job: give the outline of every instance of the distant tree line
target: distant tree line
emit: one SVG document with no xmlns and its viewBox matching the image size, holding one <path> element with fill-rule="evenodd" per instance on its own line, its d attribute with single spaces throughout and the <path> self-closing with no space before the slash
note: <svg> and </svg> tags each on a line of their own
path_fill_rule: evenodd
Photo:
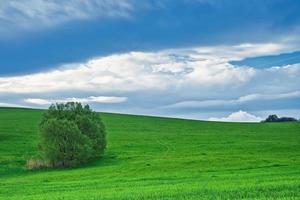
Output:
<svg viewBox="0 0 300 200">
<path fill-rule="evenodd" d="M 261 122 L 293 122 L 298 121 L 297 119 L 290 117 L 278 117 L 277 115 L 273 114 L 274 115 L 270 115 L 264 120 Z"/>
</svg>

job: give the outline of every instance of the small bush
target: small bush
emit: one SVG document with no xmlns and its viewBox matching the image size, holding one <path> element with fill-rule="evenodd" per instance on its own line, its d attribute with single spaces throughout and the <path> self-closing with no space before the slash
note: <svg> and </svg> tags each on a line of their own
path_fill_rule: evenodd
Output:
<svg viewBox="0 0 300 200">
<path fill-rule="evenodd" d="M 39 145 L 39 149 L 42 159 L 32 159 L 27 162 L 28 168 L 53 167 L 74 167 L 100 157 L 103 154 L 106 147 L 106 137 L 105 128 L 98 113 L 92 111 L 87 104 L 84 108 L 80 103 L 68 102 L 70 103 L 51 105 L 50 107 L 44 115 L 41 123 L 40 124 L 40 134 L 41 140 Z"/>
</svg>

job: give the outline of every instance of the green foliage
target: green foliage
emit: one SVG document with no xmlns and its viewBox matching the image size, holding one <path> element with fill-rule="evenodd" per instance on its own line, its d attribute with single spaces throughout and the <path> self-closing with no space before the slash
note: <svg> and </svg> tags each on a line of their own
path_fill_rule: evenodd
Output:
<svg viewBox="0 0 300 200">
<path fill-rule="evenodd" d="M 41 120 L 43 111 L 39 110 L 17 109 L 0 109 L 0 200 L 90 200 L 129 200 L 148 199 L 152 200 L 191 199 L 252 199 L 300 199 L 300 122 L 272 123 L 228 123 L 208 122 L 151 117 L 102 113 L 100 114 L 108 133 L 109 147 L 101 159 L 88 164 L 84 167 L 69 169 L 26 170 L 24 167 L 26 160 L 36 154 L 36 146 L 39 141 L 38 132 L 38 124 Z"/>
<path fill-rule="evenodd" d="M 80 103 L 68 102 L 70 103 L 52 105 L 44 115 L 40 125 L 41 141 L 39 148 L 45 160 L 49 161 L 53 167 L 70 167 L 77 166 L 83 163 L 85 163 L 102 155 L 106 146 L 105 129 L 98 114 L 94 112 L 87 106 L 83 107 Z"/>
<path fill-rule="evenodd" d="M 276 115 L 270 115 L 262 122 L 293 122 L 297 121 L 297 119 L 290 117 L 280 117 L 280 118 Z"/>
</svg>

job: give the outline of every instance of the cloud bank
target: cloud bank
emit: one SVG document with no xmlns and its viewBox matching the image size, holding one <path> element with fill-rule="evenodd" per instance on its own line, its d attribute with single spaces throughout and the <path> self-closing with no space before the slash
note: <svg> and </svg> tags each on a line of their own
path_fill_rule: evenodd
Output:
<svg viewBox="0 0 300 200">
<path fill-rule="evenodd" d="M 262 121 L 262 118 L 256 116 L 248 113 L 244 111 L 237 111 L 239 112 L 235 112 L 226 117 L 218 118 L 209 118 L 210 121 L 216 121 L 233 122 L 258 122 Z"/>
<path fill-rule="evenodd" d="M 102 103 L 106 104 L 113 103 L 121 103 L 126 101 L 127 99 L 126 97 L 122 97 L 104 96 L 100 96 L 94 97 L 96 96 L 89 96 L 91 97 L 83 98 L 70 98 L 60 99 L 56 99 L 50 100 L 52 99 L 47 99 L 29 98 L 24 100 L 24 102 L 37 105 L 48 105 L 56 103 L 79 102 L 84 103 L 84 104 L 89 103 Z"/>
<path fill-rule="evenodd" d="M 153 53 L 141 52 L 132 52 L 91 59 L 91 60 L 85 63 L 72 64 L 64 65 L 55 70 L 46 72 L 21 76 L 5 77 L 0 78 L 0 92 L 5 93 L 30 93 L 59 92 L 71 90 L 76 91 L 94 91 L 99 90 L 103 92 L 124 92 L 146 90 L 152 90 L 183 89 L 187 87 L 195 88 L 199 89 L 233 87 L 237 87 L 248 82 L 256 76 L 258 71 L 253 68 L 243 66 L 239 67 L 229 64 L 230 59 L 241 59 L 250 55 L 258 55 L 266 53 L 279 52 L 284 48 L 279 45 L 273 44 L 244 44 L 236 46 L 223 46 L 170 50 Z M 279 69 L 263 72 L 268 74 L 275 73 L 280 70 L 284 73 L 289 73 L 290 70 L 298 72 L 299 65 L 287 66 L 285 70 Z"/>
<path fill-rule="evenodd" d="M 297 109 L 300 96 L 300 64 L 287 65 L 282 67 L 273 66 L 264 70 L 246 66 L 237 66 L 230 64 L 230 60 L 240 60 L 250 56 L 271 55 L 293 50 L 295 46 L 283 43 L 267 43 L 265 44 L 244 44 L 229 46 L 215 46 L 181 49 L 172 49 L 155 52 L 131 52 L 94 58 L 82 63 L 73 63 L 60 66 L 53 70 L 43 72 L 24 75 L 5 77 L 0 77 L 0 101 L 4 103 L 12 103 L 27 106 L 39 106 L 44 107 L 55 102 L 79 101 L 83 103 L 92 103 L 100 110 L 119 112 L 127 112 L 135 114 L 145 114 L 169 116 L 179 116 L 197 115 L 197 113 L 207 112 L 218 109 L 243 110 L 247 106 L 252 109 L 256 106 L 258 110 L 275 109 Z M 239 120 L 237 117 L 243 116 L 253 120 L 258 119 L 239 112 L 227 118 Z M 266 106 L 265 102 L 272 102 Z M 261 105 L 258 109 L 257 103 Z M 122 107 L 117 105 L 122 103 Z"/>
</svg>

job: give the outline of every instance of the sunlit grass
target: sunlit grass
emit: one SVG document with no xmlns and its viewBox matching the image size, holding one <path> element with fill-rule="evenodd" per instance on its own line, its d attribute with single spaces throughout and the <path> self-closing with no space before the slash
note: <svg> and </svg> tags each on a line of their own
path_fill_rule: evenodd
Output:
<svg viewBox="0 0 300 200">
<path fill-rule="evenodd" d="M 0 199 L 123 199 L 284 199 L 300 199 L 300 123 L 267 123 L 261 124 L 204 122 L 198 121 L 111 114 L 101 114 L 107 128 L 108 136 L 108 148 L 103 159 L 75 169 L 43 170 L 31 171 L 24 168 L 26 160 L 35 153 L 38 140 L 38 134 L 37 127 L 43 111 L 37 110 L 15 109 L 0 109 Z"/>
</svg>

